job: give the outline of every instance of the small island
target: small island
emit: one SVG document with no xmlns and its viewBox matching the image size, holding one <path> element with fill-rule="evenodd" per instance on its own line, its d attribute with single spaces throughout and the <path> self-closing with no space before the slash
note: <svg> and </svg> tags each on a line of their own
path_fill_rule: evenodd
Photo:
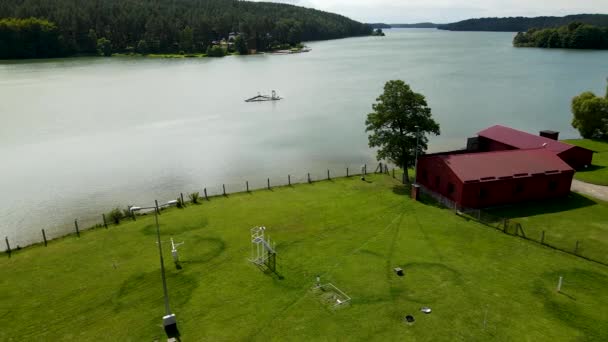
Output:
<svg viewBox="0 0 608 342">
<path fill-rule="evenodd" d="M 382 37 L 386 35 L 385 34 L 381 28 L 378 28 L 374 30 L 371 35 L 374 36 L 378 36 Z"/>
<path fill-rule="evenodd" d="M 567 25 L 556 28 L 548 28 L 542 29 L 534 28 L 530 29 L 526 32 L 520 32 L 514 37 L 513 44 L 516 47 L 562 48 L 567 49 L 608 49 L 608 27 L 600 27 L 578 22 L 574 22 Z"/>
</svg>

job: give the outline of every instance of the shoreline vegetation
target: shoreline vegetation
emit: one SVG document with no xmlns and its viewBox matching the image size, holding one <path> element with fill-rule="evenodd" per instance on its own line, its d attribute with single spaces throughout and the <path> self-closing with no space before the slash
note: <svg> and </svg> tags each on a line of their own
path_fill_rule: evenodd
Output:
<svg viewBox="0 0 608 342">
<path fill-rule="evenodd" d="M 106 0 L 101 8 L 97 1 L 56 0 L 52 6 L 35 6 L 33 2 L 25 2 L 17 0 L 5 0 L 0 8 L 0 59 L 25 59 L 67 57 L 97 54 L 103 56 L 110 56 L 117 54 L 210 56 L 215 57 L 236 53 L 243 55 L 276 50 L 292 50 L 304 41 L 316 41 L 372 35 L 372 27 L 340 15 L 287 4 L 230 0 L 184 0 L 177 2 L 169 2 L 162 0 L 136 0 L 127 2 L 116 0 Z"/>
<path fill-rule="evenodd" d="M 560 48 L 565 49 L 588 49 L 603 50 L 608 49 L 608 27 L 601 27 L 585 24 L 578 22 L 574 22 L 567 25 L 556 28 L 547 28 L 545 29 L 533 28 L 525 32 L 518 32 L 513 41 L 514 47 Z"/>
<path fill-rule="evenodd" d="M 113 53 L 111 57 L 131 57 L 154 58 L 177 58 L 175 59 L 184 58 L 212 58 L 217 57 L 240 56 L 241 54 L 234 52 L 226 52 L 220 55 L 212 56 L 205 53 L 167 53 L 145 54 L 134 52 L 128 53 Z M 292 47 L 285 49 L 272 50 L 264 52 L 249 53 L 245 55 L 263 55 L 267 54 L 274 55 L 280 55 L 304 53 L 312 51 L 309 47 L 305 46 L 299 47 Z M 87 55 L 93 57 L 98 57 L 98 55 Z M 78 56 L 82 58 L 87 56 Z"/>
</svg>

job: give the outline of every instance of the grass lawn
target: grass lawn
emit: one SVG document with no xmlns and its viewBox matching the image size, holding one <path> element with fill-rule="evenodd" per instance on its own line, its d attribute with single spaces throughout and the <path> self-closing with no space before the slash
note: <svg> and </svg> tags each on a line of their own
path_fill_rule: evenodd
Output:
<svg viewBox="0 0 608 342">
<path fill-rule="evenodd" d="M 404 190 L 390 176 L 368 175 L 366 183 L 355 177 L 235 195 L 182 209 L 171 209 L 159 216 L 164 240 L 171 238 L 187 243 L 181 247 L 182 269 L 178 270 L 170 263 L 170 251 L 164 243 L 171 303 L 184 341 L 285 340 L 310 340 L 531 341 L 608 341 L 608 268 L 520 239 L 514 238 L 457 216 L 447 210 L 408 200 Z M 166 339 L 160 325 L 163 303 L 153 216 L 149 216 L 108 229 L 99 229 L 51 242 L 48 247 L 34 246 L 0 258 L 0 340 L 149 341 Z M 249 229 L 256 225 L 266 225 L 268 234 L 277 244 L 279 277 L 265 273 L 246 260 L 250 254 Z M 353 298 L 349 305 L 335 309 L 320 300 L 312 289 L 318 273 L 323 283 L 331 282 Z M 563 293 L 554 291 L 560 275 L 564 277 Z M 403 324 L 405 314 L 415 315 L 414 325 Z M 429 316 L 418 312 L 421 306 L 429 306 L 434 310 Z M 392 268 L 403 267 L 406 276 L 397 278 Z"/>
<path fill-rule="evenodd" d="M 588 170 L 580 171 L 575 174 L 576 179 L 589 183 L 608 186 L 608 141 L 584 139 L 578 140 L 567 140 L 564 142 L 574 145 L 589 149 L 598 152 L 594 154 L 592 165 Z"/>
</svg>

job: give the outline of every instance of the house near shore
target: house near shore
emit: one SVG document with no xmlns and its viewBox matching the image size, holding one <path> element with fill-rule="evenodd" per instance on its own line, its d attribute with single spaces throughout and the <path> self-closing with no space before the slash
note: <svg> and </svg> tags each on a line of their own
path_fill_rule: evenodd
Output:
<svg viewBox="0 0 608 342">
<path fill-rule="evenodd" d="M 419 157 L 417 165 L 416 183 L 449 199 L 464 208 L 482 208 L 529 201 L 563 197 L 569 194 L 575 169 L 583 169 L 591 164 L 593 152 L 589 150 L 557 141 L 559 133 L 550 131 L 542 131 L 539 136 L 502 126 L 493 126 L 478 133 L 477 137 L 469 138 L 466 150 L 430 154 Z"/>
</svg>

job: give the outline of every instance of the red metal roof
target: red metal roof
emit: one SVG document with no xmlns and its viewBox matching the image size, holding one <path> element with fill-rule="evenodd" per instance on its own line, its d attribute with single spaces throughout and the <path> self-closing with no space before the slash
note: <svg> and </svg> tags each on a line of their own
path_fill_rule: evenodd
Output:
<svg viewBox="0 0 608 342">
<path fill-rule="evenodd" d="M 575 147 L 574 146 L 554 140 L 514 129 L 500 125 L 496 125 L 486 129 L 478 133 L 479 136 L 486 138 L 520 149 L 530 149 L 541 148 L 544 144 L 548 144 L 545 148 L 557 154 Z"/>
<path fill-rule="evenodd" d="M 497 151 L 491 152 L 461 154 L 443 155 L 439 156 L 456 175 L 462 182 L 479 180 L 481 181 L 498 179 L 502 177 L 520 177 L 542 173 L 555 173 L 573 171 L 572 168 L 554 153 L 546 149 L 542 148 L 540 149 Z"/>
</svg>

